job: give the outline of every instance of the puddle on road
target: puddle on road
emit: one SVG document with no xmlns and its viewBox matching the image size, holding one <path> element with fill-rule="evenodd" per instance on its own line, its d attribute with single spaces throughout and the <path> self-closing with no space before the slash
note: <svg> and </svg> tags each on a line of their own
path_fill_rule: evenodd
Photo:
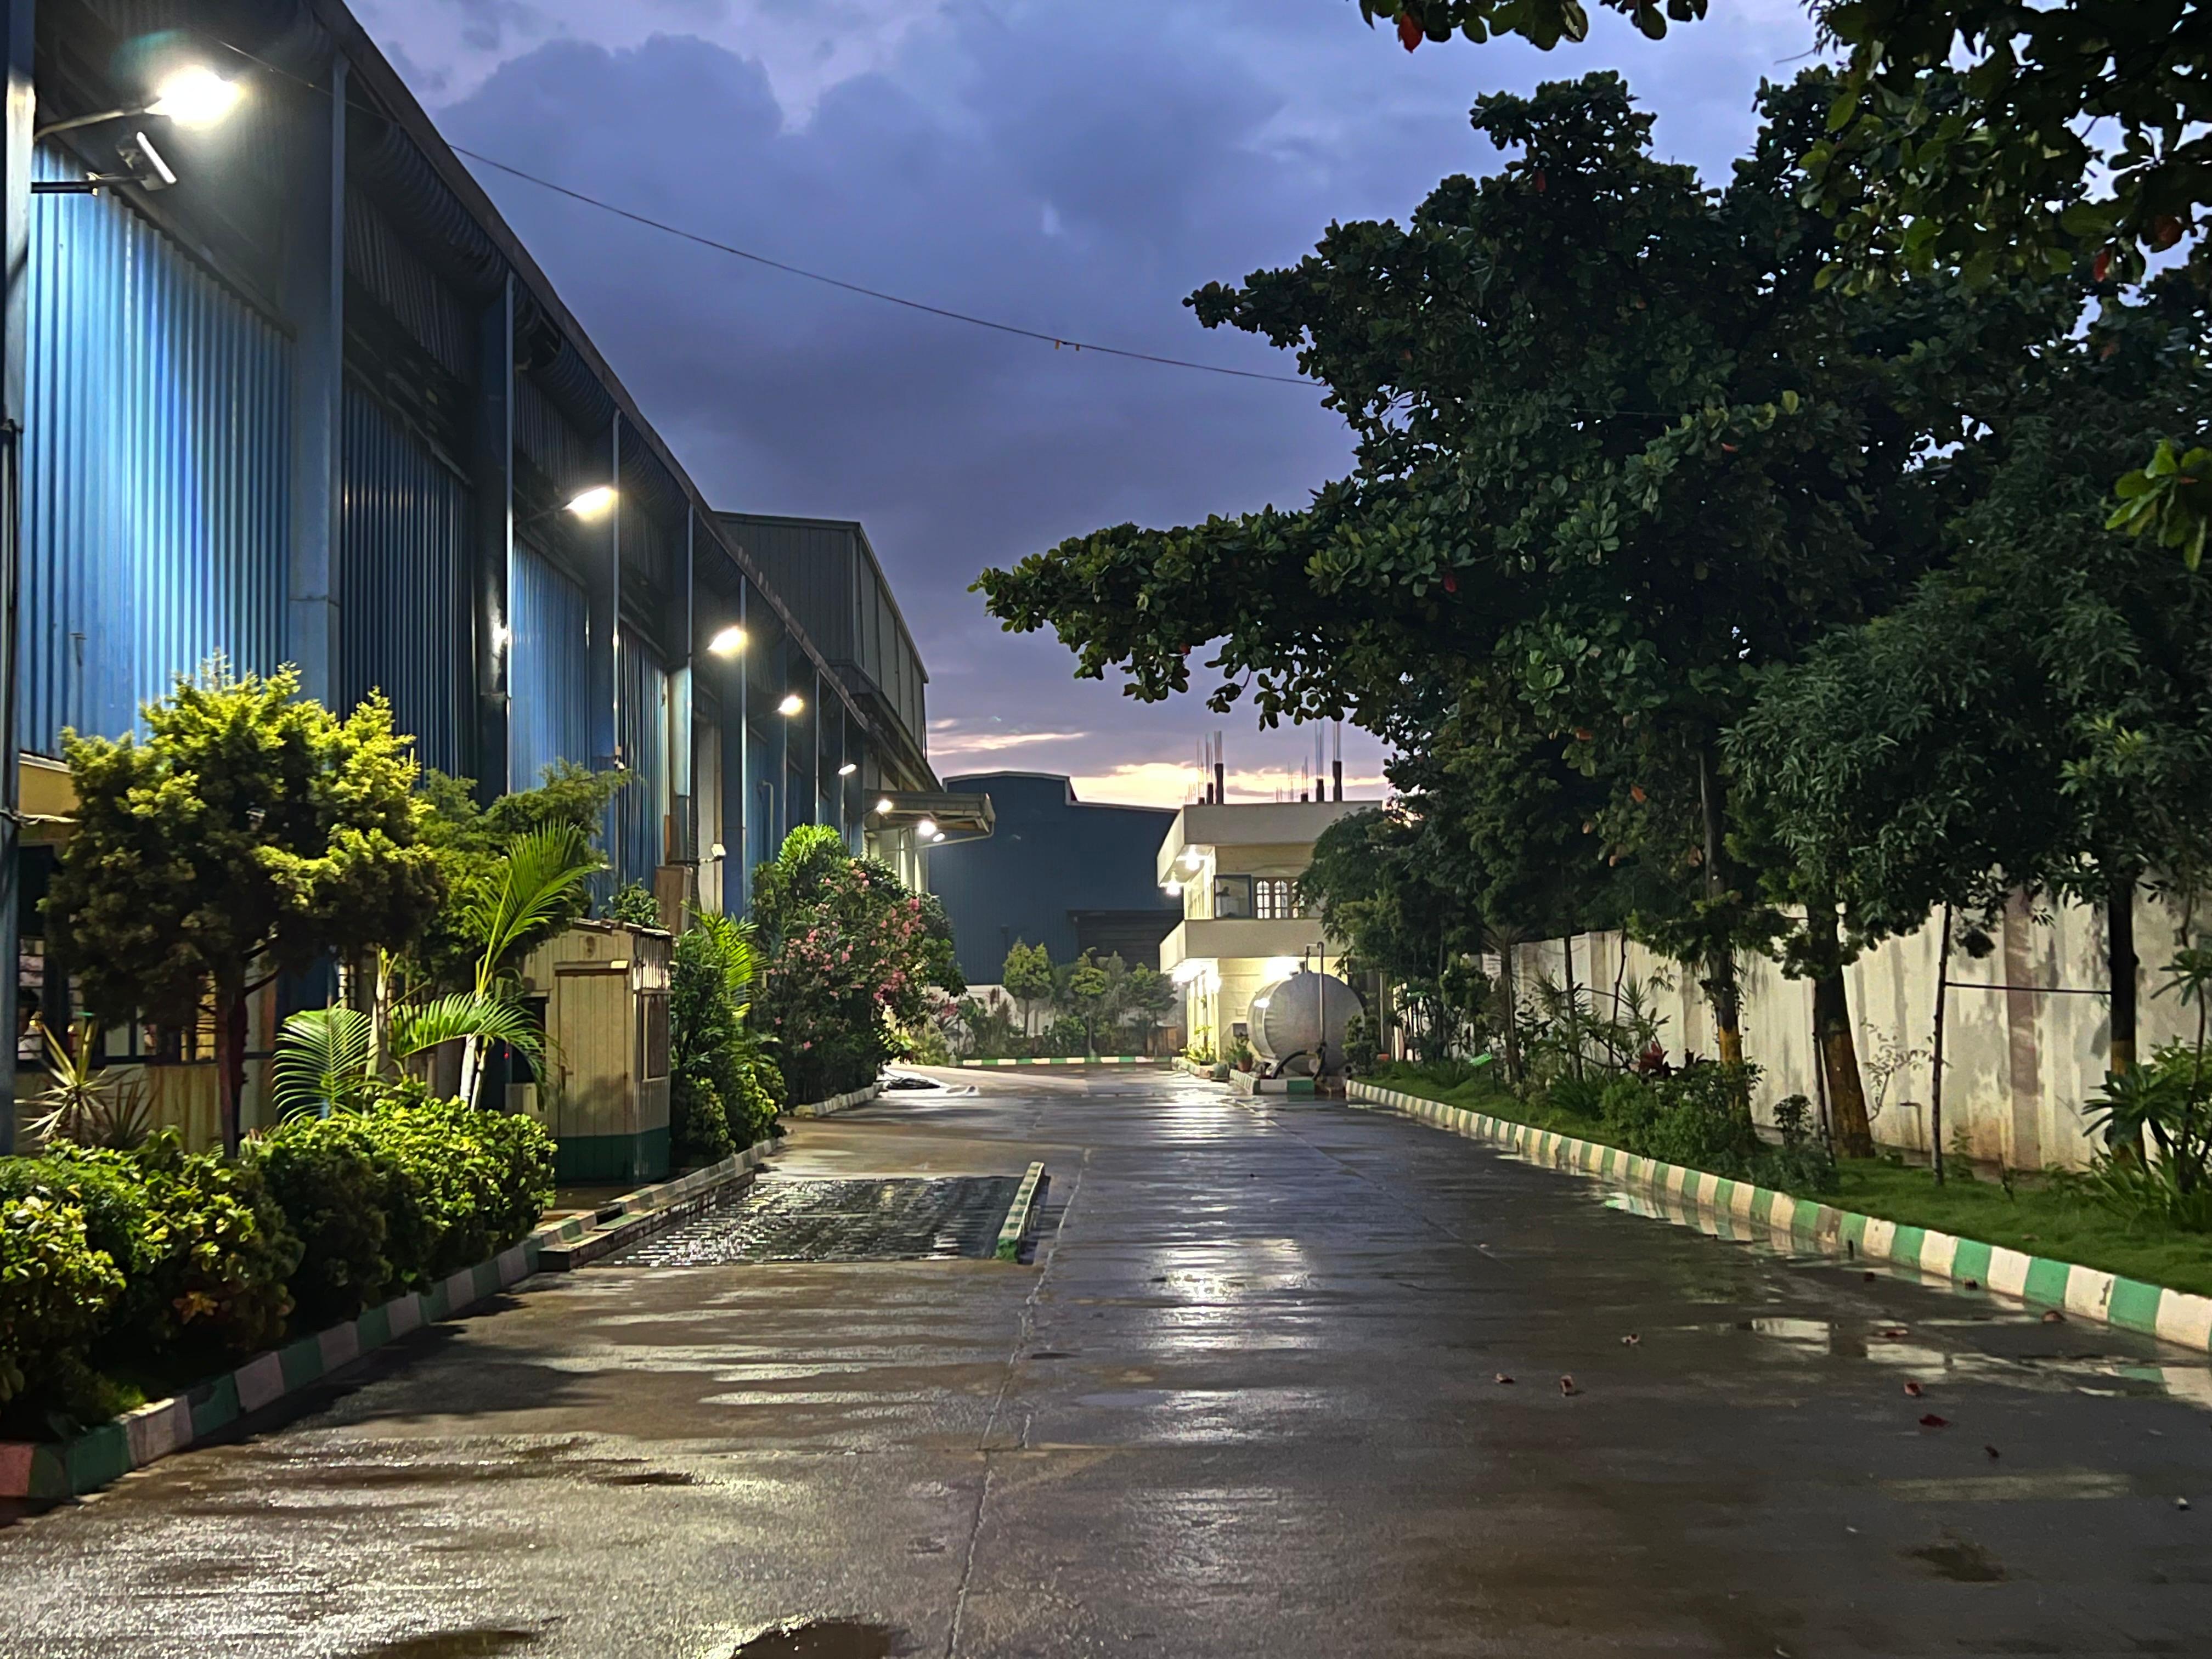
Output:
<svg viewBox="0 0 2212 1659">
<path fill-rule="evenodd" d="M 896 1643 L 897 1632 L 886 1626 L 843 1620 L 815 1620 L 779 1626 L 742 1643 L 732 1650 L 729 1659 L 885 1659 L 903 1650 Z"/>
<path fill-rule="evenodd" d="M 1926 1564 L 1936 1576 L 1954 1582 L 1970 1583 L 1998 1583 L 2008 1577 L 2000 1560 L 1984 1547 L 1970 1540 L 1948 1536 L 1940 1542 L 1900 1552 L 1906 1557 Z"/>
</svg>

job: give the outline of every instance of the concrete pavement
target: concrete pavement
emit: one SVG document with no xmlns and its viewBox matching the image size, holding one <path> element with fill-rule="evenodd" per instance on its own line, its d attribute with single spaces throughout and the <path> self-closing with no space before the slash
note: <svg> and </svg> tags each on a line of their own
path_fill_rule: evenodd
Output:
<svg viewBox="0 0 2212 1659">
<path fill-rule="evenodd" d="M 965 1075 L 975 1097 L 886 1101 L 794 1132 L 779 1174 L 1015 1174 L 1041 1158 L 1053 1177 L 1032 1267 L 976 1261 L 642 1269 L 607 1263 L 532 1281 L 504 1310 L 427 1334 L 283 1424 L 152 1467 L 92 1501 L 0 1530 L 0 1655 L 709 1656 L 785 1621 L 844 1621 L 747 1648 L 749 1654 L 1033 1656 L 2191 1654 L 2212 1649 L 2212 1382 L 2201 1355 L 1831 1262 L 1785 1261 L 1604 1205 L 1602 1192 L 1399 1118 L 1307 1103 L 1233 1103 L 1217 1087 L 1153 1074 Z"/>
</svg>

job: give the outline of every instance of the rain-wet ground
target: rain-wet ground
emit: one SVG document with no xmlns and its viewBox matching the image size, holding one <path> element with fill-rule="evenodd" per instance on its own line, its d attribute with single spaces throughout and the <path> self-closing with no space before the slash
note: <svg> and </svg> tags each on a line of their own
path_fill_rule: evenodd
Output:
<svg viewBox="0 0 2212 1659">
<path fill-rule="evenodd" d="M 1144 1656 L 2196 1654 L 2212 1650 L 2212 1401 L 2205 1357 L 1859 1265 L 1802 1258 L 1632 1212 L 1650 1202 L 1519 1163 L 1411 1121 L 1315 1103 L 1241 1103 L 1183 1079 L 1095 1074 L 985 1079 L 977 1097 L 899 1100 L 799 1128 L 775 1163 L 782 1178 L 1012 1176 L 1042 1158 L 1054 1177 L 1033 1267 L 972 1260 L 675 1267 L 603 1265 L 531 1282 L 500 1311 L 439 1328 L 253 1437 L 172 1458 L 88 1502 L 0 1531 L 0 1655 L 605 1656 Z"/>
<path fill-rule="evenodd" d="M 770 1174 L 668 1231 L 643 1241 L 615 1258 L 613 1266 L 720 1266 L 743 1262 L 894 1261 L 990 1256 L 1021 1182 L 1015 1176 L 805 1179 Z"/>
</svg>

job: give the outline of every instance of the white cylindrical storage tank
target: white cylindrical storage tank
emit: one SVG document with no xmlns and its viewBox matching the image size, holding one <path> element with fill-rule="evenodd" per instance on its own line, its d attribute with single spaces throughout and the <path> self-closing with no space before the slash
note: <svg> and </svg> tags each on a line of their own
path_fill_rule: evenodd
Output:
<svg viewBox="0 0 2212 1659">
<path fill-rule="evenodd" d="M 1295 1058 L 1303 1058 L 1305 1070 L 1314 1071 L 1317 1050 L 1325 1048 L 1326 1062 L 1332 1070 L 1340 1070 L 1345 1057 L 1345 1038 L 1348 1020 L 1362 1010 L 1358 994 L 1347 983 L 1334 975 L 1302 969 L 1263 986 L 1251 1002 L 1248 1019 L 1249 1038 L 1255 1054 L 1274 1070 Z"/>
</svg>

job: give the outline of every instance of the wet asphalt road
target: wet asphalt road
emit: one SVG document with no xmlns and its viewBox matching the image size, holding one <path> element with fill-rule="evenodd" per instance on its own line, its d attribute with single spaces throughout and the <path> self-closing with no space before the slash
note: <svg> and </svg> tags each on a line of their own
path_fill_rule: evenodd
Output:
<svg viewBox="0 0 2212 1659">
<path fill-rule="evenodd" d="M 1036 1265 L 969 1261 L 672 1268 L 604 1265 L 532 1281 L 497 1311 L 439 1328 L 283 1423 L 157 1465 L 94 1499 L 0 1530 L 0 1655 L 708 1656 L 783 1620 L 850 1620 L 884 1632 L 773 1652 L 1014 1656 L 2129 1655 L 2212 1653 L 2212 1387 L 2202 1355 L 1835 1263 L 1786 1261 L 1611 1206 L 1601 1190 L 1396 1117 L 1304 1102 L 1257 1110 L 1186 1079 L 1064 1075 L 985 1081 L 981 1097 L 881 1105 L 796 1129 L 779 1174 L 1011 1174 L 1042 1157 L 1053 1178 Z"/>
</svg>

